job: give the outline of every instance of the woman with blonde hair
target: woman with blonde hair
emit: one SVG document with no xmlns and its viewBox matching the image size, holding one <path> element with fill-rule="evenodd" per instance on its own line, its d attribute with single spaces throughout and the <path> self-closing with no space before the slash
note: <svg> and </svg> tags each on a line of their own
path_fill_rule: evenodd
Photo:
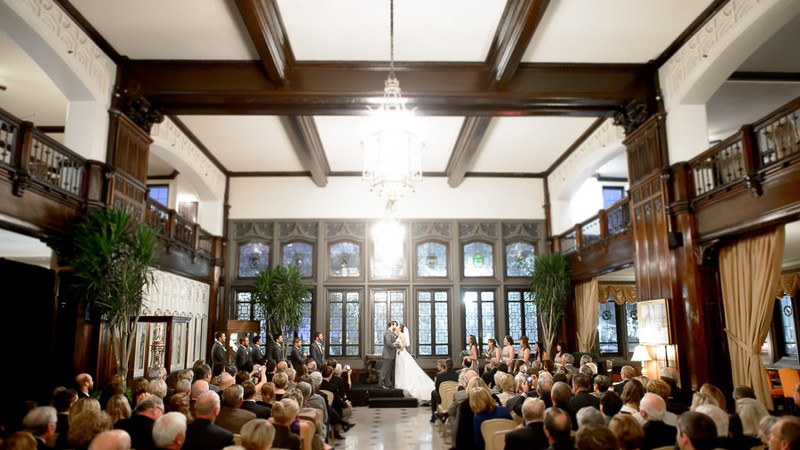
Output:
<svg viewBox="0 0 800 450">
<path fill-rule="evenodd" d="M 91 398 L 84 397 L 77 400 L 72 406 L 69 410 L 69 418 L 68 420 L 71 427 L 76 416 L 86 411 L 101 411 L 100 404 L 98 400 Z"/>
<path fill-rule="evenodd" d="M 282 372 L 274 374 L 272 381 L 275 387 L 274 395 L 276 402 L 282 399 L 288 384 L 289 378 L 287 374 Z"/>
<path fill-rule="evenodd" d="M 623 402 L 623 406 L 620 411 L 622 413 L 633 414 L 639 411 L 639 404 L 644 395 L 645 390 L 639 380 L 634 378 L 624 385 L 623 391 L 620 397 Z"/>
<path fill-rule="evenodd" d="M 130 418 L 132 414 L 128 398 L 121 394 L 115 394 L 109 398 L 106 407 L 106 411 L 110 416 L 113 422 L 116 423 L 121 419 L 125 419 Z"/>
<path fill-rule="evenodd" d="M 717 406 L 723 410 L 726 410 L 726 401 L 725 396 L 720 389 L 713 385 L 708 383 L 704 383 L 699 390 L 699 392 L 712 396 L 717 402 Z"/>
<path fill-rule="evenodd" d="M 292 433 L 290 427 L 295 421 L 300 408 L 297 402 L 294 399 L 286 398 L 273 404 L 271 420 L 275 428 L 275 435 L 273 441 L 273 445 L 278 448 L 283 448 L 291 450 L 300 450 L 301 442 L 299 435 Z"/>
<path fill-rule="evenodd" d="M 608 426 L 617 438 L 617 442 L 620 450 L 638 450 L 644 440 L 644 434 L 643 427 L 633 415 L 629 414 L 616 414 L 611 420 Z"/>
<path fill-rule="evenodd" d="M 740 448 L 750 448 L 761 444 L 761 440 L 758 437 L 760 421 L 769 414 L 766 408 L 762 403 L 755 399 L 749 398 L 736 399 L 736 411 L 741 421 L 742 427 L 742 435 L 736 439 L 743 444 Z"/>
<path fill-rule="evenodd" d="M 481 426 L 484 421 L 494 419 L 512 419 L 505 407 L 497 404 L 492 397 L 491 392 L 485 388 L 477 387 L 468 391 L 469 402 L 469 406 L 473 413 L 473 418 L 474 448 L 481 450 L 485 449 L 485 444 L 481 430 Z"/>
<path fill-rule="evenodd" d="M 5 440 L 0 439 L 0 449 L 5 450 L 37 450 L 38 446 L 37 439 L 30 433 L 26 431 L 18 431 L 5 438 Z"/>
<path fill-rule="evenodd" d="M 705 405 L 719 406 L 717 400 L 709 394 L 697 391 L 693 395 L 692 402 L 690 406 L 690 411 L 695 411 L 698 406 Z"/>
<path fill-rule="evenodd" d="M 274 439 L 276 430 L 271 423 L 264 419 L 253 419 L 243 425 L 240 434 L 242 447 L 248 450 L 268 450 L 272 448 L 272 444 Z"/>
<path fill-rule="evenodd" d="M 187 423 L 190 423 L 194 420 L 191 412 L 191 399 L 189 394 L 182 392 L 171 396 L 166 406 L 167 412 L 178 412 L 184 415 L 187 419 Z"/>
</svg>

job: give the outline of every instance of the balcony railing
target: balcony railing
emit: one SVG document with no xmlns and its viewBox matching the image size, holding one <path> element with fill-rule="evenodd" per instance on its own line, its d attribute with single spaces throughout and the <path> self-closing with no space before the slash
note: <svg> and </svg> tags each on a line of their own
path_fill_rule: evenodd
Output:
<svg viewBox="0 0 800 450">
<path fill-rule="evenodd" d="M 786 162 L 800 153 L 800 96 L 757 122 L 742 127 L 740 131 L 694 158 L 689 163 L 694 185 L 691 193 L 695 199 L 711 196 L 745 180 L 752 186 L 759 182 L 759 173 Z"/>
<path fill-rule="evenodd" d="M 566 254 L 587 248 L 598 242 L 623 232 L 631 227 L 630 202 L 627 197 L 612 205 L 608 209 L 600 211 L 597 216 L 592 217 L 568 230 L 555 238 L 556 250 Z"/>
</svg>

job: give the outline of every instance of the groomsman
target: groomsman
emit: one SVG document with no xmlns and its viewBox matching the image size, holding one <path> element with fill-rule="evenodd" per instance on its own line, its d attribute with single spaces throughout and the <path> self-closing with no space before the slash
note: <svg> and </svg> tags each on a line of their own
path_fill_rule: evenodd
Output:
<svg viewBox="0 0 800 450">
<path fill-rule="evenodd" d="M 306 362 L 306 356 L 301 349 L 302 341 L 299 337 L 295 337 L 293 341 L 293 346 L 290 351 L 289 359 L 292 364 L 292 367 L 297 371 L 299 371 L 301 366 Z"/>
<path fill-rule="evenodd" d="M 250 354 L 249 338 L 245 336 L 239 339 L 239 347 L 237 351 L 236 358 L 236 364 L 237 370 L 252 371 L 252 365 L 251 361 Z"/>
<path fill-rule="evenodd" d="M 282 334 L 278 333 L 273 335 L 273 339 L 268 345 L 267 354 L 267 358 L 275 361 L 276 364 L 281 361 L 285 360 L 283 348 L 284 338 Z"/>
<path fill-rule="evenodd" d="M 323 338 L 323 334 L 320 332 L 316 332 L 314 340 L 310 346 L 310 357 L 317 363 L 317 367 L 321 368 L 325 360 L 324 355 Z"/>
<path fill-rule="evenodd" d="M 212 348 L 211 359 L 211 365 L 212 369 L 218 364 L 223 364 L 223 366 L 227 368 L 228 365 L 226 348 L 225 346 L 227 338 L 226 333 L 222 331 L 218 331 L 215 336 L 215 340 L 214 344 Z"/>
</svg>

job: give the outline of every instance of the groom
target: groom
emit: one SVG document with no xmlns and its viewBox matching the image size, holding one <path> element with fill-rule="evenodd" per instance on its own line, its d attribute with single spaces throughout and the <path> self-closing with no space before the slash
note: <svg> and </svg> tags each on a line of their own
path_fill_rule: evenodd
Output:
<svg viewBox="0 0 800 450">
<path fill-rule="evenodd" d="M 389 389 L 394 388 L 394 384 L 395 360 L 398 346 L 397 339 L 395 332 L 397 325 L 397 321 L 390 321 L 387 329 L 384 334 L 383 341 L 382 364 L 380 369 L 380 373 L 378 387 L 384 389 Z"/>
</svg>

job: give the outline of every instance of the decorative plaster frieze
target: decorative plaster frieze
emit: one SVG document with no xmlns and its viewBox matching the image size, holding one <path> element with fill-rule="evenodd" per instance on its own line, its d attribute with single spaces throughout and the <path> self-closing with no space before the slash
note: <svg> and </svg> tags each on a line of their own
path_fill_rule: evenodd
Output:
<svg viewBox="0 0 800 450">
<path fill-rule="evenodd" d="M 225 192 L 225 175 L 167 116 L 161 123 L 153 125 L 151 132 L 151 136 L 158 145 L 167 151 L 175 154 L 203 179 L 210 191 L 221 194 Z"/>
<path fill-rule="evenodd" d="M 171 315 L 195 318 L 206 318 L 208 314 L 210 290 L 210 285 L 159 270 L 153 270 L 154 281 L 145 295 L 142 315 Z"/>
<path fill-rule="evenodd" d="M 612 119 L 608 119 L 596 130 L 565 160 L 555 169 L 548 178 L 548 186 L 551 197 L 560 193 L 566 183 L 574 177 L 578 176 L 578 172 L 584 169 L 589 155 L 607 146 L 612 143 L 622 141 L 625 137 L 624 129 L 620 126 L 615 126 Z"/>
<path fill-rule="evenodd" d="M 88 84 L 87 88 L 93 92 L 96 99 L 109 103 L 116 74 L 116 65 L 69 16 L 53 0 L 4 0 L 31 28 L 41 35 L 64 59 L 79 75 Z"/>
<path fill-rule="evenodd" d="M 662 90 L 667 105 L 671 105 L 676 98 L 681 98 L 681 94 L 690 88 L 693 81 L 704 68 L 703 62 L 707 60 L 713 61 L 715 56 L 725 49 L 724 45 L 719 45 L 727 36 L 742 33 L 749 25 L 743 19 L 754 14 L 760 14 L 774 5 L 778 0 L 730 0 L 673 55 L 659 70 L 659 74 L 662 81 Z"/>
</svg>

